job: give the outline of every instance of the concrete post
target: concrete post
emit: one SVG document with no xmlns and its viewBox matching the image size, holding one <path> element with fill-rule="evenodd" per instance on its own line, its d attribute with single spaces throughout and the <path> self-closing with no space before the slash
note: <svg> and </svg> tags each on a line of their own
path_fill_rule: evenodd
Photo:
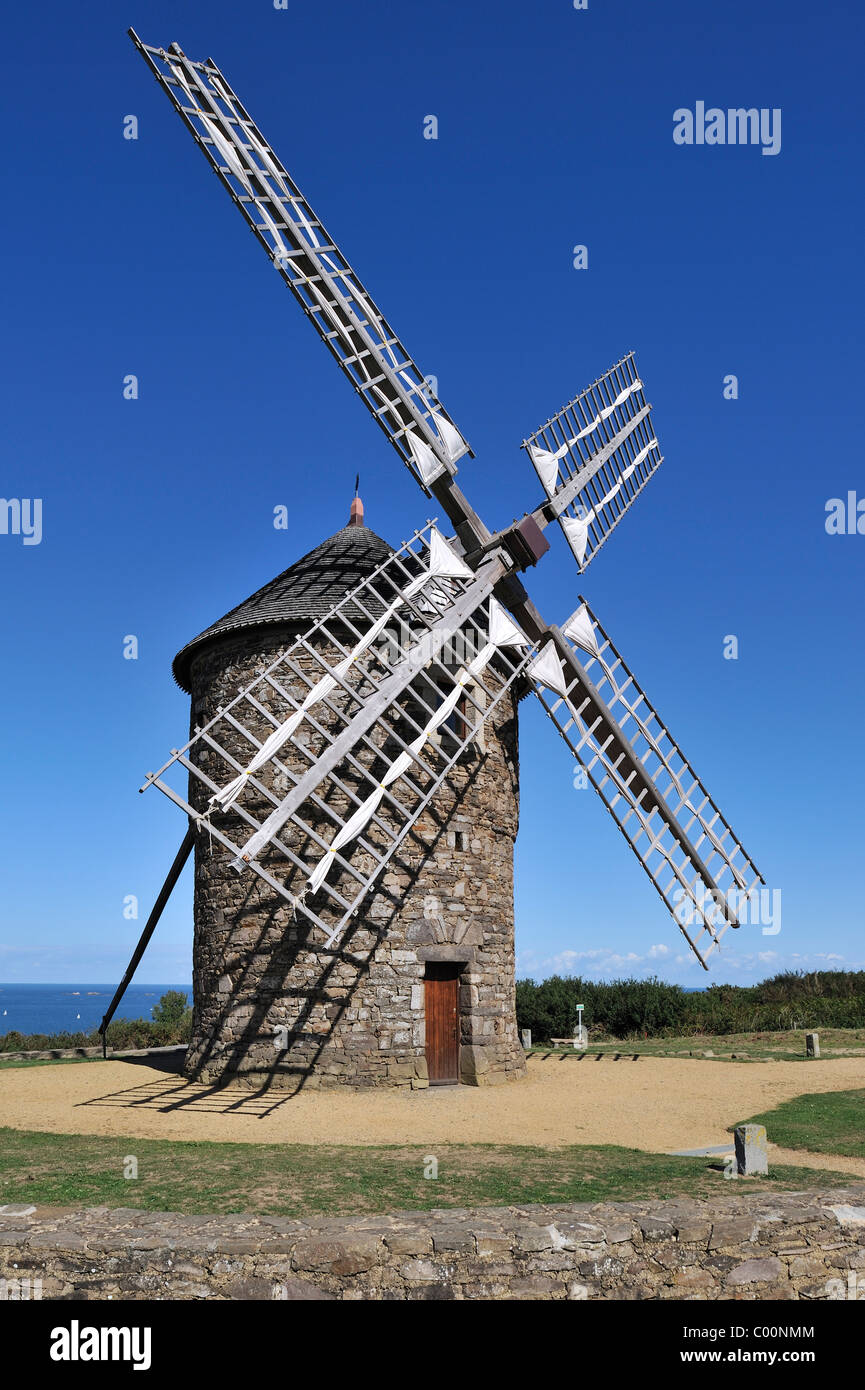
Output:
<svg viewBox="0 0 865 1390">
<path fill-rule="evenodd" d="M 531 1029 L 521 1029 L 521 1040 L 523 1049 L 527 1051 L 531 1049 L 532 1043 Z"/>
<path fill-rule="evenodd" d="M 734 1132 L 737 1170 L 739 1176 L 768 1175 L 767 1134 L 765 1127 L 759 1125 L 747 1124 L 737 1127 Z"/>
<path fill-rule="evenodd" d="M 820 1058 L 819 1033 L 813 1032 L 811 1033 L 806 1033 L 806 1055 L 810 1058 Z"/>
</svg>

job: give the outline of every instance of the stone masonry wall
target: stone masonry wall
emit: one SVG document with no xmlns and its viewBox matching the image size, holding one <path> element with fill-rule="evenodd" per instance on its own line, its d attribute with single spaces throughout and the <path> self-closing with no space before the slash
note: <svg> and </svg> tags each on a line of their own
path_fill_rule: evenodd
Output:
<svg viewBox="0 0 865 1390">
<path fill-rule="evenodd" d="M 515 702 L 508 694 L 487 721 L 484 746 L 462 757 L 385 870 L 363 910 L 333 952 L 325 952 L 307 920 L 252 872 L 239 874 L 229 865 L 232 855 L 203 832 L 196 845 L 193 1033 L 186 1073 L 205 1080 L 229 1079 L 287 1087 L 427 1085 L 423 980 L 427 961 L 452 961 L 460 967 L 461 1079 L 472 1084 L 491 1084 L 522 1072 L 525 1064 L 517 1033 L 514 995 L 513 850 L 518 820 L 517 719 Z M 203 723 L 273 660 L 285 644 L 285 634 L 258 634 L 242 634 L 205 651 L 192 666 L 192 724 Z M 294 892 L 300 892 L 306 876 L 269 848 L 259 861 Z M 288 826 L 281 835 L 304 863 L 313 864 L 321 850 Z M 210 753 L 212 778 L 221 786 L 228 780 L 226 765 Z M 234 750 L 241 766 L 248 760 L 250 744 L 235 734 Z M 288 1048 L 277 1052 L 273 1036 L 287 1028 Z M 194 778 L 191 798 L 203 809 L 204 790 Z M 327 919 L 326 895 L 318 894 L 313 905 Z M 317 753 L 314 731 L 305 734 L 311 752 Z M 363 868 L 363 854 L 357 849 L 352 860 Z M 297 763 L 290 770 L 305 771 L 308 763 Z M 313 679 L 321 673 L 309 660 Z"/>
<path fill-rule="evenodd" d="M 756 1191 L 704 1201 L 642 1202 L 445 1210 L 356 1218 L 319 1218 L 302 1221 L 277 1218 L 191 1216 L 101 1208 L 55 1214 L 46 1209 L 27 1216 L 0 1208 L 0 1278 L 6 1280 L 6 1296 L 54 1299 L 112 1299 L 550 1300 L 757 1300 L 838 1299 L 865 1294 L 865 1183 L 846 1188 L 786 1194 Z"/>
</svg>

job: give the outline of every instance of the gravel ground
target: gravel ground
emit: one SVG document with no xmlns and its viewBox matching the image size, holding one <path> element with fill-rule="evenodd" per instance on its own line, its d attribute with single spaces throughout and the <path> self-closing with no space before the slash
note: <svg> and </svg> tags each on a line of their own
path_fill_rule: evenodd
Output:
<svg viewBox="0 0 865 1390">
<path fill-rule="evenodd" d="M 162 1139 L 367 1145 L 462 1142 L 556 1146 L 571 1144 L 613 1144 L 656 1152 L 729 1143 L 728 1126 L 801 1093 L 865 1087 L 865 1059 L 844 1058 L 803 1063 L 751 1063 L 746 1066 L 721 1061 L 642 1057 L 637 1060 L 564 1054 L 546 1059 L 531 1056 L 526 1078 L 492 1088 L 452 1087 L 417 1091 L 374 1090 L 364 1093 L 304 1092 L 292 1097 L 234 1087 L 213 1090 L 144 1064 L 117 1061 L 15 1068 L 0 1071 L 0 1125 L 51 1132 L 132 1136 Z M 862 1160 L 838 1160 L 825 1165 L 865 1175 Z"/>
</svg>

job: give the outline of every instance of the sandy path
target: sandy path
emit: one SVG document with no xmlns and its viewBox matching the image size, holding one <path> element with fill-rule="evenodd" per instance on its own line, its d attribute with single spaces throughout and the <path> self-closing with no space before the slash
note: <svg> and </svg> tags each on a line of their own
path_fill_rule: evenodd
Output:
<svg viewBox="0 0 865 1390">
<path fill-rule="evenodd" d="M 818 1168 L 825 1167 L 838 1172 L 849 1173 L 865 1179 L 865 1159 L 850 1156 L 817 1154 L 803 1150 L 791 1150 L 769 1143 L 769 1157 L 770 1169 L 772 1164 Z"/>
<path fill-rule="evenodd" d="M 448 1142 L 514 1143 L 547 1146 L 608 1143 L 657 1152 L 728 1143 L 727 1126 L 801 1093 L 865 1087 L 865 1058 L 842 1058 L 805 1063 L 727 1063 L 708 1060 L 594 1057 L 565 1054 L 546 1060 L 533 1056 L 525 1080 L 490 1088 L 463 1087 L 359 1093 L 305 1092 L 290 1098 L 233 1087 L 215 1091 L 143 1065 L 114 1061 L 3 1070 L 0 1074 L 0 1125 L 55 1132 L 214 1141 L 355 1144 L 365 1145 Z"/>
</svg>

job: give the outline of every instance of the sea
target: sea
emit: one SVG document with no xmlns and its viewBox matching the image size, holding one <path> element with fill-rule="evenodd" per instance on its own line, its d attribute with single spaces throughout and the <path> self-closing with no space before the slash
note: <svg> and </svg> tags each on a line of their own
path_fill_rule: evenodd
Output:
<svg viewBox="0 0 865 1390">
<path fill-rule="evenodd" d="M 53 1034 L 64 1032 L 91 1032 L 97 1029 L 117 988 L 117 982 L 110 984 L 87 983 L 77 984 L 0 984 L 0 1035 L 10 1032 Z M 182 991 L 192 1003 L 192 984 L 141 984 L 131 983 L 113 1017 L 132 1019 L 151 1019 L 153 1007 L 168 990 Z"/>
</svg>

